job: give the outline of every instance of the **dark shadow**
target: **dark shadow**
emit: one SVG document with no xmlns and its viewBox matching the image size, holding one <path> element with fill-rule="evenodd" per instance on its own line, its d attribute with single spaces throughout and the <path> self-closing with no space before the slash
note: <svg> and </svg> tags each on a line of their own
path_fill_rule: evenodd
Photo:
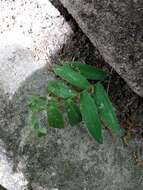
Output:
<svg viewBox="0 0 143 190">
<path fill-rule="evenodd" d="M 0 190 L 7 190 L 7 189 L 0 185 Z"/>
</svg>

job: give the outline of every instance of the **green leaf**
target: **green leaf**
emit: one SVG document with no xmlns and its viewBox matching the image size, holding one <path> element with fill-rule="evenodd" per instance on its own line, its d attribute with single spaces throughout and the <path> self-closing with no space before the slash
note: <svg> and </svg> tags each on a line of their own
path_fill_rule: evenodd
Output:
<svg viewBox="0 0 143 190">
<path fill-rule="evenodd" d="M 48 84 L 48 92 L 50 92 L 54 94 L 59 97 L 64 98 L 68 98 L 76 96 L 76 93 L 74 92 L 70 89 L 69 88 L 69 87 L 62 82 L 60 81 L 49 81 Z"/>
<path fill-rule="evenodd" d="M 48 116 L 48 120 L 49 126 L 53 127 L 54 128 L 64 128 L 64 121 L 62 116 L 58 109 L 58 103 L 56 99 L 51 97 L 50 97 L 48 101 L 48 111 L 47 109 Z"/>
<path fill-rule="evenodd" d="M 80 109 L 82 116 L 82 118 L 86 125 L 88 130 L 93 137 L 100 143 L 103 143 L 103 141 L 101 129 L 99 118 L 98 111 L 95 103 L 94 100 L 88 92 L 84 91 L 81 93 L 80 100 Z"/>
<path fill-rule="evenodd" d="M 103 86 L 99 83 L 98 82 L 95 86 L 94 98 L 96 103 L 98 107 L 101 118 L 107 127 L 111 129 L 113 133 L 114 132 L 119 132 L 120 130 L 120 128 L 118 120 L 114 111 L 114 107 L 113 107 L 111 102 Z"/>
<path fill-rule="evenodd" d="M 80 121 L 81 123 L 82 119 L 80 111 L 78 107 L 73 101 L 74 100 L 68 99 L 69 100 L 65 101 L 65 108 L 66 108 L 69 121 L 70 125 L 72 126 L 77 125 Z"/>
<path fill-rule="evenodd" d="M 31 112 L 29 114 L 29 126 L 34 129 L 37 129 L 38 127 L 38 119 L 35 113 Z"/>
<path fill-rule="evenodd" d="M 48 104 L 46 97 L 36 96 L 29 96 L 27 99 L 27 104 L 30 110 L 34 112 L 39 112 L 43 110 L 46 110 L 47 108 L 47 102 Z"/>
<path fill-rule="evenodd" d="M 53 68 L 54 71 L 56 75 L 60 77 L 68 82 L 74 86 L 75 86 L 81 89 L 85 89 L 89 87 L 90 84 L 89 83 L 86 79 L 86 78 L 82 76 L 82 75 L 77 72 L 76 72 L 72 69 L 71 68 L 69 65 L 59 66 L 60 65 L 55 65 Z"/>
<path fill-rule="evenodd" d="M 68 62 L 69 65 L 74 69 L 84 76 L 86 78 L 90 80 L 102 80 L 106 79 L 107 76 L 106 71 L 105 73 L 102 69 L 96 68 L 90 65 L 79 63 L 81 62 Z"/>
<path fill-rule="evenodd" d="M 39 138 L 40 137 L 45 136 L 47 133 L 47 129 L 44 127 L 43 127 L 36 114 L 35 113 L 31 113 L 30 116 L 30 124 L 29 124 L 31 128 L 33 128 L 37 134 Z"/>
<path fill-rule="evenodd" d="M 37 132 L 38 137 L 42 137 L 46 135 L 47 133 L 47 132 L 46 128 L 45 128 L 40 125 L 39 128 L 36 129 L 36 134 Z"/>
</svg>

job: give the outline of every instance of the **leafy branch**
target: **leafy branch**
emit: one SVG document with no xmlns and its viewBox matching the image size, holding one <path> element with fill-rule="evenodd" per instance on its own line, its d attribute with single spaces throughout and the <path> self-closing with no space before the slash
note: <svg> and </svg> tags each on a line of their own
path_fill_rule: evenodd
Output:
<svg viewBox="0 0 143 190">
<path fill-rule="evenodd" d="M 100 143 L 103 143 L 102 131 L 101 126 L 102 126 L 101 122 L 103 122 L 106 127 L 110 129 L 111 132 L 116 133 L 120 132 L 120 127 L 115 113 L 114 108 L 110 100 L 106 91 L 101 83 L 101 82 L 107 78 L 107 74 L 103 70 L 95 68 L 92 66 L 80 63 L 81 62 L 66 62 L 61 65 L 54 65 L 51 70 L 59 77 L 62 79 L 53 80 L 48 82 L 47 89 L 48 93 L 46 97 L 36 96 L 32 96 L 28 97 L 29 117 L 29 124 L 36 132 L 38 136 L 43 136 L 47 134 L 47 127 L 60 128 L 64 128 L 64 120 L 63 116 L 61 112 L 61 107 L 65 109 L 62 111 L 66 113 L 69 123 L 71 127 L 78 125 L 82 120 L 87 129 L 94 139 Z M 44 126 L 38 117 L 38 113 L 42 113 L 46 118 L 48 126 Z M 92 85 L 91 81 L 96 81 Z"/>
</svg>

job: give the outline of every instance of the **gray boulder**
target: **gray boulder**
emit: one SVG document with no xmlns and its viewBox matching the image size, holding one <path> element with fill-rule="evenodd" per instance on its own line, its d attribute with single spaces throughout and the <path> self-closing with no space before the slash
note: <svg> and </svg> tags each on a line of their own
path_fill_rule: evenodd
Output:
<svg viewBox="0 0 143 190">
<path fill-rule="evenodd" d="M 52 77 L 47 71 L 48 65 L 47 63 L 51 64 L 51 58 L 56 55 L 60 48 L 64 44 L 65 44 L 72 32 L 71 28 L 60 14 L 60 12 L 48 1 L 40 0 L 34 1 L 24 0 L 18 1 L 5 1 L 1 2 L 0 9 L 1 14 L 0 19 L 1 26 L 0 29 L 0 98 L 0 186 L 2 190 L 2 186 L 10 190 L 25 190 L 29 189 L 28 185 L 29 181 L 27 181 L 22 171 L 16 167 L 17 159 L 17 152 L 21 138 L 21 131 L 26 125 L 27 112 L 26 101 L 27 95 L 34 94 L 44 94 L 46 90 L 45 85 Z M 40 190 L 39 186 L 37 185 L 36 189 Z"/>
<path fill-rule="evenodd" d="M 128 0 L 124 1 L 114 0 L 104 0 L 100 1 L 96 0 L 60 0 L 61 2 L 67 9 L 75 19 L 81 28 L 89 38 L 94 45 L 100 52 L 103 56 L 106 62 L 110 64 L 124 79 L 135 92 L 139 95 L 143 97 L 143 0 Z"/>
</svg>

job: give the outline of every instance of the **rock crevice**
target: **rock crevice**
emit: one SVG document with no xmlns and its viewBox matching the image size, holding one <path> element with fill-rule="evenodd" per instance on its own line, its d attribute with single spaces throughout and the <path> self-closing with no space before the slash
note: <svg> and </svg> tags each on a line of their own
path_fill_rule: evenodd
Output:
<svg viewBox="0 0 143 190">
<path fill-rule="evenodd" d="M 106 62 L 110 64 L 124 79 L 135 92 L 139 95 L 143 97 L 143 24 L 143 0 L 133 1 L 128 0 L 126 1 L 117 1 L 119 0 L 111 1 L 104 0 L 102 1 L 94 0 L 90 1 L 76 0 L 71 1 L 65 0 L 60 0 L 61 2 L 67 9 L 75 19 L 83 31 L 89 38 L 94 45 L 100 52 L 103 56 Z"/>
</svg>

